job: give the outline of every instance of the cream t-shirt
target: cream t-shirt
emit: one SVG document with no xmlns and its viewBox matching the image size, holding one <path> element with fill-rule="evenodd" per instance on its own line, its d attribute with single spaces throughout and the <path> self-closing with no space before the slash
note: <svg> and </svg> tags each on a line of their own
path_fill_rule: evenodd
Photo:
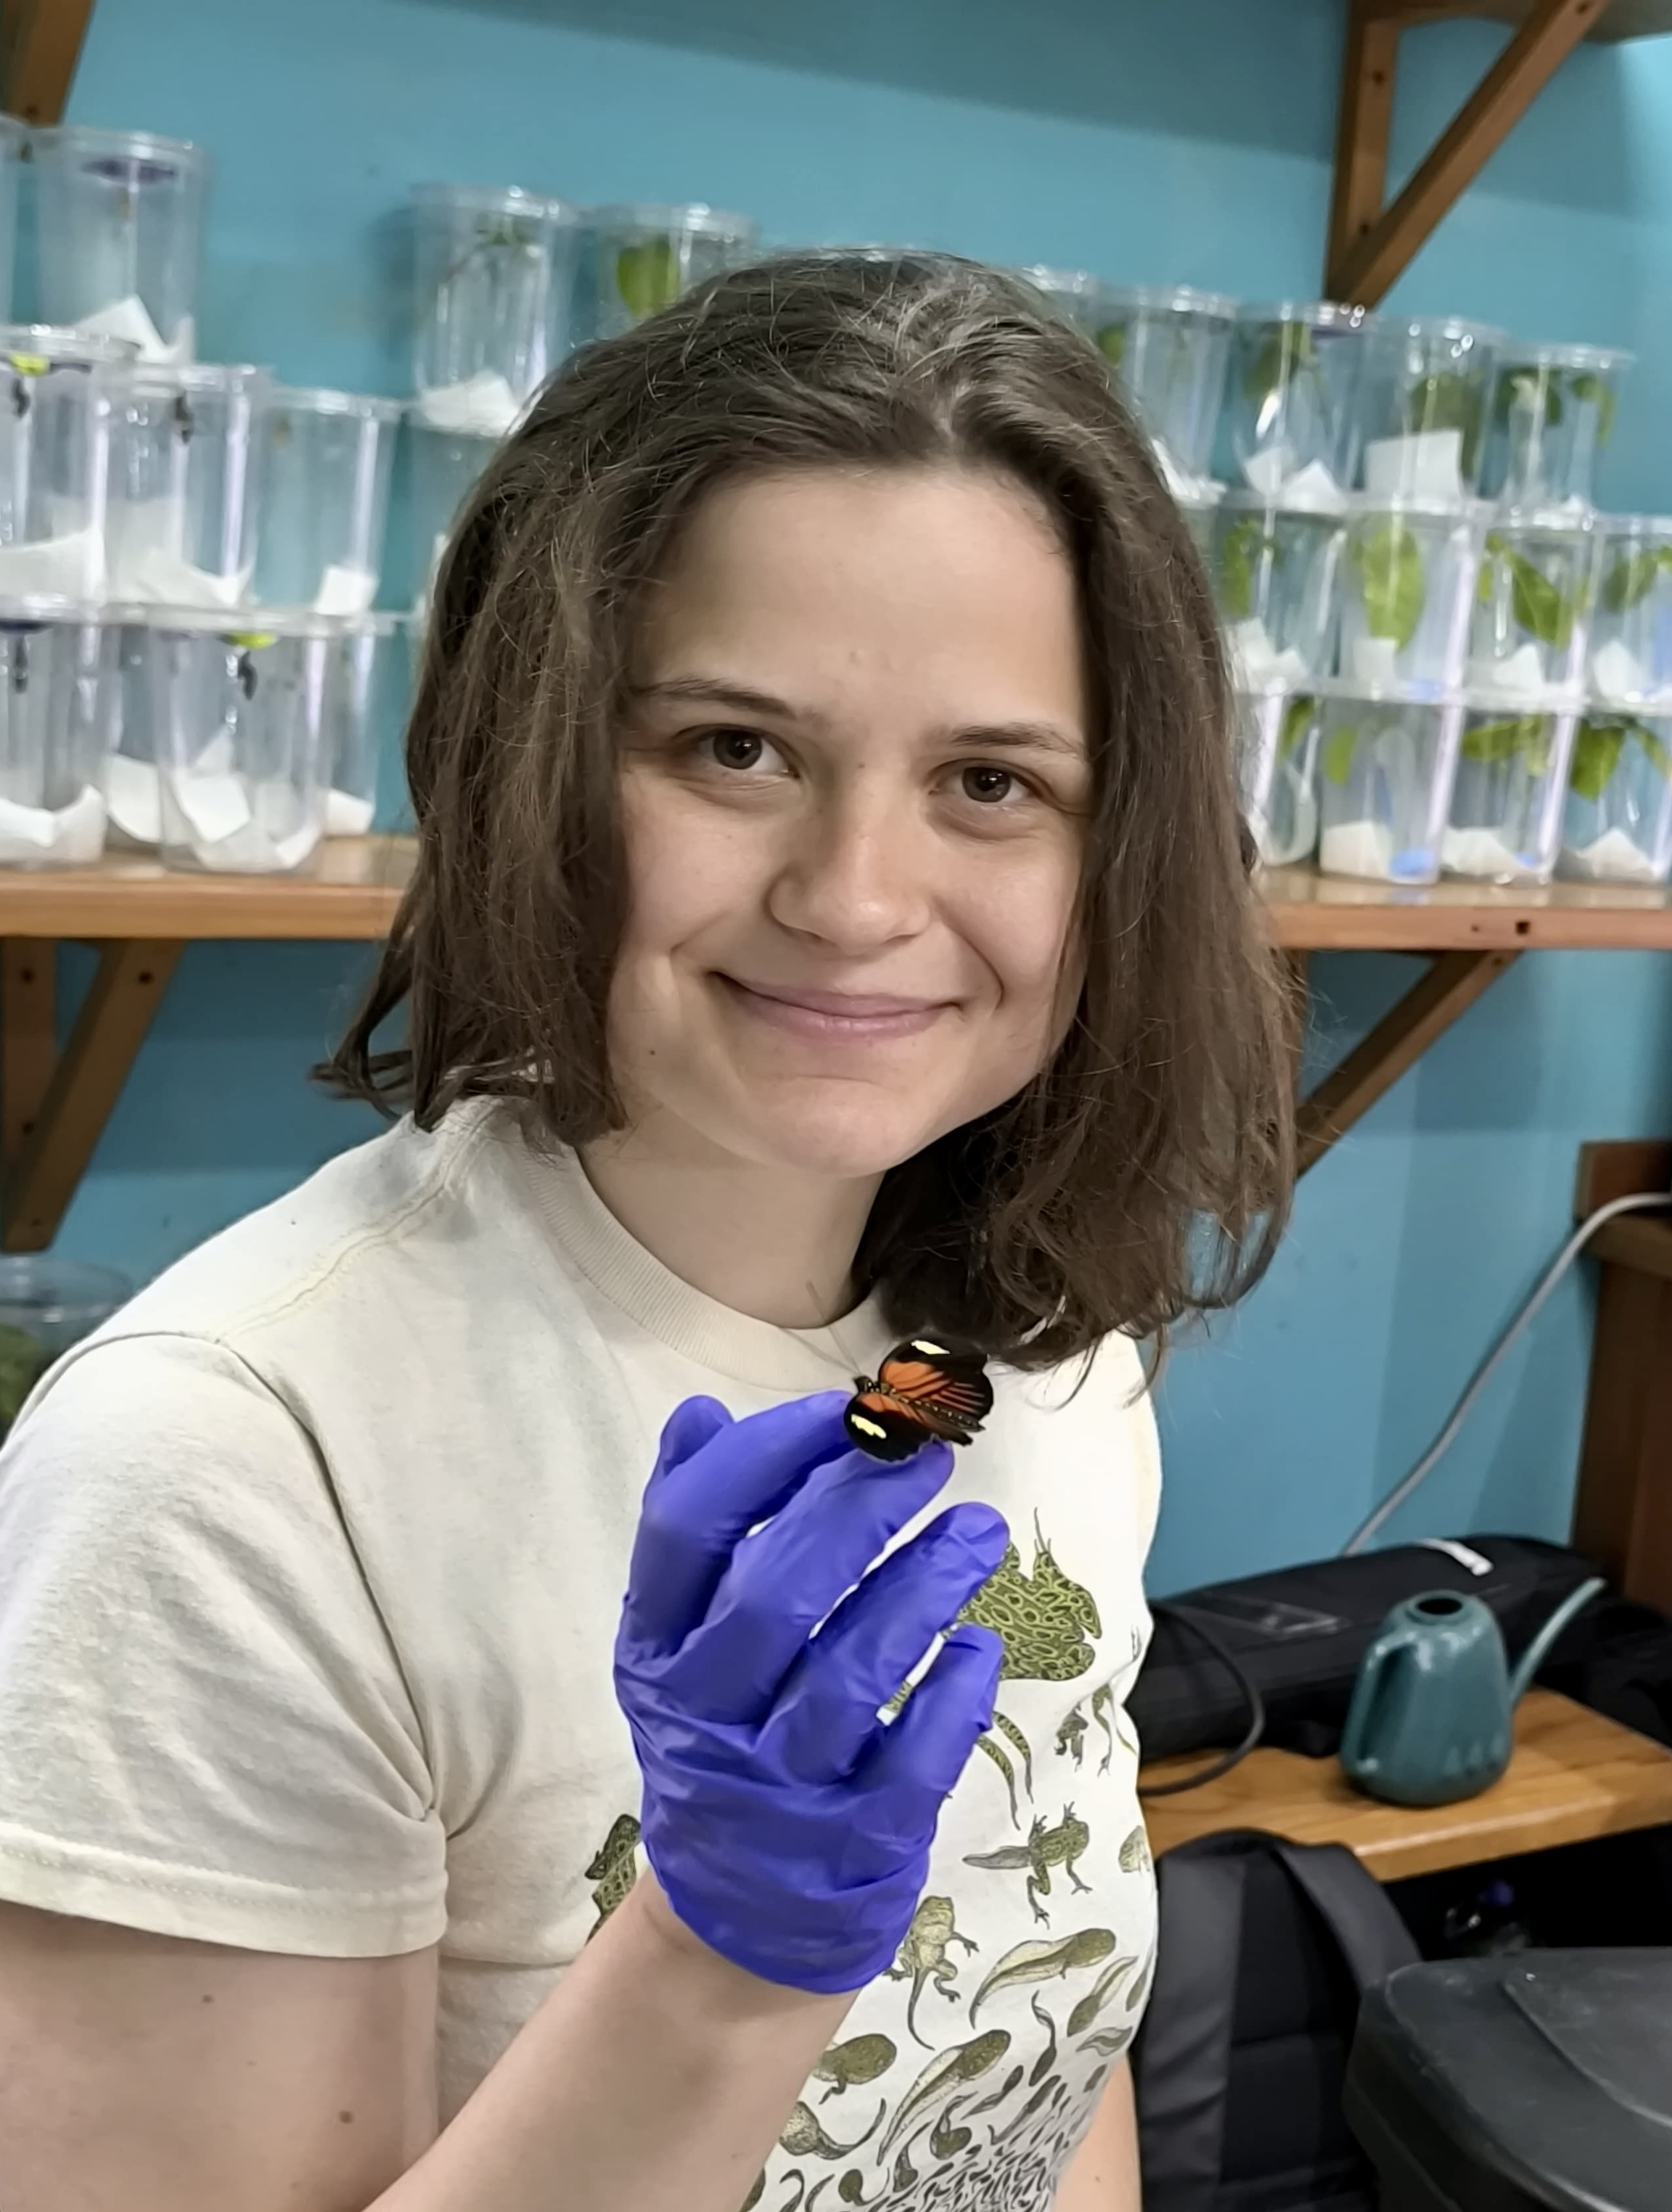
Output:
<svg viewBox="0 0 1672 2212">
<path fill-rule="evenodd" d="M 888 1338 L 869 1308 L 829 1329 L 790 1332 L 735 1314 L 681 1283 L 616 1224 L 572 1158 L 532 1151 L 502 1108 L 474 1101 L 428 1134 L 404 1122 L 189 1255 L 43 1380 L 0 1456 L 0 1897 L 66 1914 L 281 1954 L 368 1957 L 440 1946 L 438 2069 L 443 2118 L 457 2110 L 635 1877 L 639 1779 L 611 1680 L 611 1648 L 641 1493 L 669 1409 L 700 1392 L 741 1413 L 871 1371 Z M 979 1497 L 1006 1514 L 1014 1549 L 980 1603 L 1008 1650 L 995 1726 L 945 1806 L 927 1889 L 893 1969 L 863 1992 L 785 2127 L 762 2203 L 801 2194 L 895 2208 L 1042 2208 L 1141 2010 L 1152 1961 L 1155 1908 L 1124 1700 L 1149 1633 L 1140 1577 L 1158 1505 L 1157 1441 L 1135 1348 L 1110 1339 L 1085 1376 L 997 1373 L 995 1412 L 937 1504 Z"/>
</svg>

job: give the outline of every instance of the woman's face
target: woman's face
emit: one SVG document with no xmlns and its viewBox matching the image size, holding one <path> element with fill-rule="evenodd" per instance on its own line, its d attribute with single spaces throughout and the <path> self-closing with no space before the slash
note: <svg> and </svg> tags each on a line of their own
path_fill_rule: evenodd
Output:
<svg viewBox="0 0 1672 2212">
<path fill-rule="evenodd" d="M 643 607 L 622 744 L 630 909 L 609 1005 L 611 1060 L 635 1126 L 671 1115 L 702 1139 L 750 1162 L 838 1177 L 875 1176 L 1013 1095 L 1044 1063 L 1064 1030 L 1079 982 L 1072 939 L 1090 775 L 1086 703 L 1073 574 L 1044 511 L 1024 488 L 1000 476 L 946 470 L 830 469 L 781 473 L 720 488 L 696 512 Z"/>
</svg>

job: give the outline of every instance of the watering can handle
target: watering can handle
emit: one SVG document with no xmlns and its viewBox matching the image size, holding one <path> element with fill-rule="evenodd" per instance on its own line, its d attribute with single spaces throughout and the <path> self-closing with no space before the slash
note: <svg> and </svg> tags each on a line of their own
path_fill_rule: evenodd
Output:
<svg viewBox="0 0 1672 2212">
<path fill-rule="evenodd" d="M 1594 1576 L 1572 1592 L 1549 1616 L 1519 1658 L 1510 1680 L 1510 1700 L 1512 1710 L 1532 1680 L 1539 1667 L 1559 1636 L 1582 1608 L 1607 1586 L 1604 1578 Z"/>
<path fill-rule="evenodd" d="M 1417 1631 L 1408 1623 L 1382 1632 L 1367 1649 L 1359 1665 L 1338 1754 L 1343 1765 L 1365 1775 L 1373 1775 L 1379 1771 L 1379 1759 L 1364 1747 L 1383 1678 L 1392 1662 L 1414 1643 Z"/>
</svg>

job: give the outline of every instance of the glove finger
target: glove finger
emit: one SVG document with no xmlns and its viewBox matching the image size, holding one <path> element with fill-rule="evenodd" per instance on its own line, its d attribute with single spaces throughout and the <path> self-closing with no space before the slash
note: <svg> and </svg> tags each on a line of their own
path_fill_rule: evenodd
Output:
<svg viewBox="0 0 1672 2212">
<path fill-rule="evenodd" d="M 878 1715 L 999 1564 L 1009 1537 L 1003 1517 L 982 1504 L 956 1505 L 873 1568 L 822 1627 L 793 1667 L 760 1737 L 763 1753 L 800 1780 L 823 1782 L 845 1777 L 883 1729 Z"/>
<path fill-rule="evenodd" d="M 847 1442 L 841 1416 L 848 1399 L 834 1390 L 796 1400 L 716 1428 L 691 1454 L 663 1468 L 646 1489 L 633 1550 L 621 1631 L 626 1643 L 654 1649 L 675 1649 L 702 1620 L 735 1547 L 751 1528 L 779 1511 L 815 1468 L 844 1452 Z M 682 1419 L 676 1443 L 696 1431 L 693 1416 L 689 1431 Z"/>
<path fill-rule="evenodd" d="M 678 1663 L 680 1692 L 690 1710 L 713 1720 L 751 1723 L 763 1720 L 812 1634 L 886 1548 L 944 1486 L 952 1468 L 950 1447 L 937 1442 L 907 1462 L 885 1467 L 860 1452 L 852 1452 L 819 1469 L 769 1524 L 736 1549 L 713 1598 L 702 1626 L 682 1650 Z"/>
<path fill-rule="evenodd" d="M 672 1409 L 661 1431 L 657 1460 L 649 1480 L 653 1486 L 675 1468 L 733 1424 L 733 1416 L 720 1401 L 708 1397 L 696 1396 L 686 1399 Z"/>
<path fill-rule="evenodd" d="M 953 1630 L 929 1670 L 855 1777 L 870 1792 L 915 1795 L 932 1825 L 939 1806 L 958 1780 L 979 1739 L 991 1727 L 1004 1653 L 1002 1641 L 991 1631 L 967 1624 Z"/>
</svg>

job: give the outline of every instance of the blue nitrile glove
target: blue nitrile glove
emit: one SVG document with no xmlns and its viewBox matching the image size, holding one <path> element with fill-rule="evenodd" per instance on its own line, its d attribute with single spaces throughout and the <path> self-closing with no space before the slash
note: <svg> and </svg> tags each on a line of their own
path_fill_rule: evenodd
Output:
<svg viewBox="0 0 1672 2212">
<path fill-rule="evenodd" d="M 953 1463 L 948 1446 L 933 1442 L 909 1462 L 888 1465 L 848 1448 L 842 1421 L 846 1394 L 825 1392 L 735 1422 L 716 1401 L 688 1399 L 670 1416 L 644 1499 L 616 1653 L 616 1685 L 643 1775 L 642 1838 L 653 1869 L 678 1918 L 714 1950 L 763 1979 L 828 1994 L 859 1988 L 891 1965 L 923 1888 L 939 1810 L 992 1717 L 1003 1647 L 988 1630 L 958 1627 L 892 1724 L 878 1715 L 1001 1558 L 1008 1534 L 1001 1516 L 982 1504 L 955 1505 L 867 1574 L 886 1544 L 943 1488 Z"/>
</svg>

